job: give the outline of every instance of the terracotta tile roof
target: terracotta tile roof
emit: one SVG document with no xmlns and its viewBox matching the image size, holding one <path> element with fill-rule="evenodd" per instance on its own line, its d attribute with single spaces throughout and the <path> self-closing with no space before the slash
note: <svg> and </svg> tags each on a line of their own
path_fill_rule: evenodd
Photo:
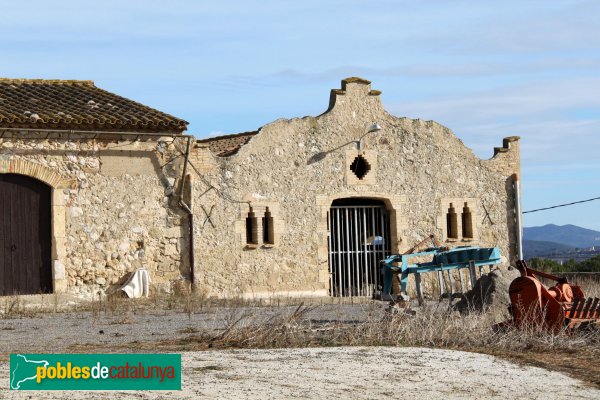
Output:
<svg viewBox="0 0 600 400">
<path fill-rule="evenodd" d="M 24 79 L 10 79 L 0 78 L 0 127 L 21 128 L 81 130 L 95 130 L 133 132 L 161 132 L 180 133 L 186 129 L 188 122 L 96 87 L 92 81 Z"/>
<path fill-rule="evenodd" d="M 197 143 L 207 145 L 214 154 L 221 157 L 226 157 L 237 153 L 239 149 L 258 133 L 258 131 L 252 131 L 250 132 L 245 132 L 237 134 L 227 135 L 205 139 L 198 140 Z"/>
</svg>

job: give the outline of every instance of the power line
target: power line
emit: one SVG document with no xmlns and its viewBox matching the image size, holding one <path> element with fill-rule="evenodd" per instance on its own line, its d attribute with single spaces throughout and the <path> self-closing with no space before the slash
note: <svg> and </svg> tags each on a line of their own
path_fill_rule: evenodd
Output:
<svg viewBox="0 0 600 400">
<path fill-rule="evenodd" d="M 573 202 L 564 204 L 557 205 L 549 207 L 542 208 L 526 211 L 523 212 L 523 214 L 527 213 L 531 213 L 540 211 L 552 209 L 562 207 L 578 204 L 592 201 L 596 200 L 600 200 L 600 197 L 596 197 L 590 199 Z"/>
</svg>

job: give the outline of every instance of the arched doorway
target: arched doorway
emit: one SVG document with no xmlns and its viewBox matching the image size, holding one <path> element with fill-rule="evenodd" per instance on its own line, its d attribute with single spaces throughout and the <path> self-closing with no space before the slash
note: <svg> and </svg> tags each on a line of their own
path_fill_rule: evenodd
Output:
<svg viewBox="0 0 600 400">
<path fill-rule="evenodd" d="M 51 245 L 51 188 L 43 182 L 23 175 L 11 174 L 0 174 L 0 295 L 32 294 L 52 292 Z"/>
<path fill-rule="evenodd" d="M 362 296 L 372 296 L 380 290 L 381 280 L 379 262 L 391 253 L 390 217 L 384 203 L 378 200 L 362 198 L 348 198 L 333 200 L 328 217 L 328 245 L 330 281 L 330 295 L 339 297 Z"/>
</svg>

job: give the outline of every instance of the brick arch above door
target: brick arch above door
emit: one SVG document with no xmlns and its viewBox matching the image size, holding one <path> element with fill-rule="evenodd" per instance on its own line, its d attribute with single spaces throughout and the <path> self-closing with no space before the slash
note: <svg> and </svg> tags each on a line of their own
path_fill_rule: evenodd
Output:
<svg viewBox="0 0 600 400">
<path fill-rule="evenodd" d="M 45 166 L 22 159 L 14 159 L 12 160 L 6 160 L 0 161 L 0 173 L 10 173 L 28 176 L 39 180 L 54 188 L 65 187 L 65 181 L 60 174 Z"/>
</svg>

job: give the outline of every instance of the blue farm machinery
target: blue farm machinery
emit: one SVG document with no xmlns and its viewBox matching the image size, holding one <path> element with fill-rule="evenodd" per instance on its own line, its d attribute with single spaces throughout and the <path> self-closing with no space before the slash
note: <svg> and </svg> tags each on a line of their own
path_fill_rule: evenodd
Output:
<svg viewBox="0 0 600 400">
<path fill-rule="evenodd" d="M 450 248 L 440 246 L 433 235 L 405 253 L 392 255 L 381 261 L 383 280 L 382 300 L 391 300 L 400 299 L 405 301 L 409 300 L 407 290 L 410 275 L 414 277 L 416 293 L 419 304 L 423 304 L 424 300 L 421 275 L 425 273 L 437 273 L 437 280 L 440 290 L 440 299 L 448 297 L 451 305 L 454 298 L 460 298 L 465 291 L 466 284 L 463 274 L 463 270 L 468 271 L 470 287 L 473 288 L 477 279 L 477 273 L 481 276 L 484 267 L 496 265 L 501 262 L 500 249 L 496 247 L 486 248 L 475 246 L 461 246 Z M 393 295 L 393 283 L 396 276 L 399 280 L 400 295 Z M 415 250 L 428 242 L 430 240 L 432 246 L 420 251 Z M 461 291 L 453 289 L 460 284 Z M 429 261 L 420 261 L 425 259 Z"/>
</svg>

